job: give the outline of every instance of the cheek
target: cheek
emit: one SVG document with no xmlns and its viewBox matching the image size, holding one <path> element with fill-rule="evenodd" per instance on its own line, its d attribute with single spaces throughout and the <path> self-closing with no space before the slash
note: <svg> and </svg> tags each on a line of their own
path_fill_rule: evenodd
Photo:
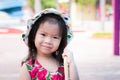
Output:
<svg viewBox="0 0 120 80">
<path fill-rule="evenodd" d="M 36 35 L 34 42 L 36 45 L 36 43 L 40 43 L 42 41 L 42 37 L 41 39 L 40 37 Z"/>
<path fill-rule="evenodd" d="M 57 41 L 55 41 L 54 44 L 57 48 L 59 47 L 61 40 Z"/>
</svg>

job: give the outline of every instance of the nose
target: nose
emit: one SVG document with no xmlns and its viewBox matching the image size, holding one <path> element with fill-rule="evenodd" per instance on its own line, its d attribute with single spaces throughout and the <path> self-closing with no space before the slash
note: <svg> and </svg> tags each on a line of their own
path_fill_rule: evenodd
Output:
<svg viewBox="0 0 120 80">
<path fill-rule="evenodd" d="M 51 43 L 52 39 L 50 37 L 46 37 L 44 40 L 44 42 L 49 43 Z"/>
</svg>

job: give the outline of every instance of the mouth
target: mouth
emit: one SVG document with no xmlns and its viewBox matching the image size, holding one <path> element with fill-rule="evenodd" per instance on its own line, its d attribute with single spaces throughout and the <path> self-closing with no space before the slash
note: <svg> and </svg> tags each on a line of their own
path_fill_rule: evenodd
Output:
<svg viewBox="0 0 120 80">
<path fill-rule="evenodd" d="M 46 45 L 42 45 L 43 48 L 48 49 L 52 49 L 52 47 Z"/>
</svg>

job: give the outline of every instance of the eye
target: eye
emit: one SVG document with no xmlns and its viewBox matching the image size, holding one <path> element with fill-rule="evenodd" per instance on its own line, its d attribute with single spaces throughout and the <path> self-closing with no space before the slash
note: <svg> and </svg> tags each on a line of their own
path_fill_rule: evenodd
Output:
<svg viewBox="0 0 120 80">
<path fill-rule="evenodd" d="M 46 34 L 42 33 L 39 35 L 46 36 Z"/>
<path fill-rule="evenodd" d="M 59 37 L 52 37 L 55 39 L 59 39 Z"/>
<path fill-rule="evenodd" d="M 52 38 L 56 39 L 60 39 L 60 37 L 58 36 L 56 36 Z"/>
</svg>

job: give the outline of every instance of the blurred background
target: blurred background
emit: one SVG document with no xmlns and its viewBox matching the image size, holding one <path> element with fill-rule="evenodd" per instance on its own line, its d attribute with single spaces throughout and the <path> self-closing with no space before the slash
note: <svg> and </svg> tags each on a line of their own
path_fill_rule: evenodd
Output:
<svg viewBox="0 0 120 80">
<path fill-rule="evenodd" d="M 0 25 L 7 25 L 7 23 L 12 23 L 12 20 L 14 24 L 20 23 L 20 25 L 23 21 L 23 23 L 27 21 L 32 16 L 36 13 L 46 8 L 55 8 L 61 11 L 62 12 L 68 13 L 71 17 L 73 24 L 73 25 L 77 26 L 78 25 L 83 25 L 79 27 L 84 30 L 89 30 L 87 29 L 94 31 L 94 29 L 99 30 L 104 30 L 106 31 L 106 26 L 108 24 L 102 25 L 103 26 L 102 27 L 98 26 L 99 27 L 94 27 L 94 24 L 91 24 L 91 22 L 97 23 L 95 24 L 100 24 L 101 21 L 102 23 L 102 24 L 106 22 L 110 22 L 110 24 L 112 24 L 113 16 L 113 9 L 112 0 L 84 0 L 86 1 L 80 0 L 0 0 L 0 18 L 4 18 L 6 20 L 0 20 L 1 24 Z M 109 31 L 112 31 L 112 26 L 109 26 Z M 87 27 L 87 24 L 91 26 Z"/>
<path fill-rule="evenodd" d="M 79 74 L 81 80 L 120 80 L 120 65 L 119 48 L 119 18 L 117 18 L 119 16 L 119 10 L 116 14 L 115 9 L 120 10 L 116 8 L 118 6 L 119 9 L 120 0 L 0 0 L 0 80 L 17 80 L 18 78 L 22 60 L 27 54 L 27 47 L 24 43 L 22 39 L 22 33 L 26 30 L 27 20 L 28 20 L 36 13 L 46 8 L 53 8 L 57 9 L 62 12 L 70 15 L 72 22 L 72 28 L 71 26 L 74 36 L 74 37 L 68 48 L 73 50 L 74 55 Z M 115 53 L 114 49 L 118 49 Z M 116 15 L 117 20 L 116 18 L 115 20 L 115 14 Z M 114 24 L 118 21 L 118 23 Z M 116 5 L 115 3 L 117 3 L 117 6 Z"/>
</svg>

